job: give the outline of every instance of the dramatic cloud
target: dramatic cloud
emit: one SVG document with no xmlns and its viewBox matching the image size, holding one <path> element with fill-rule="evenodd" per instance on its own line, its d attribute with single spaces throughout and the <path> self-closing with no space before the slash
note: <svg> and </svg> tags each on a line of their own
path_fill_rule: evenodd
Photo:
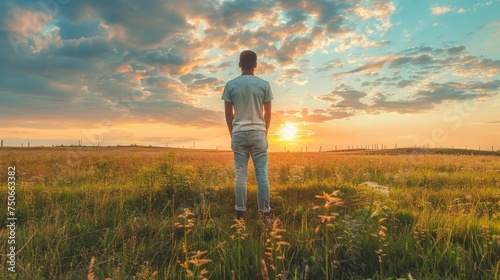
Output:
<svg viewBox="0 0 500 280">
<path fill-rule="evenodd" d="M 369 112 L 378 112 L 383 111 L 401 113 L 416 113 L 435 108 L 436 105 L 449 101 L 460 101 L 476 99 L 478 95 L 471 92 L 473 86 L 449 82 L 445 84 L 428 84 L 425 90 L 418 91 L 415 95 L 407 99 L 401 100 L 391 100 L 384 94 L 380 93 L 373 99 L 373 103 L 369 108 Z"/>
<path fill-rule="evenodd" d="M 373 62 L 368 63 L 349 71 L 333 74 L 334 79 L 341 81 L 353 75 L 359 75 L 366 73 L 361 84 L 363 91 L 341 84 L 333 91 L 326 95 L 321 95 L 316 98 L 329 104 L 332 108 L 346 110 L 352 113 L 365 113 L 369 114 L 387 112 L 392 112 L 406 114 L 420 113 L 435 109 L 438 105 L 448 102 L 461 102 L 471 100 L 483 101 L 499 93 L 500 81 L 494 78 L 500 76 L 500 60 L 495 60 L 468 55 L 466 46 L 455 46 L 447 48 L 436 48 L 428 46 L 402 50 L 399 54 Z M 442 82 L 440 78 L 446 75 L 462 79 L 461 81 Z M 404 98 L 398 97 L 403 94 Z"/>
<path fill-rule="evenodd" d="M 203 50 L 212 47 L 207 42 L 217 44 L 229 52 L 237 52 L 245 45 L 255 45 L 263 58 L 273 59 L 280 65 L 290 65 L 300 57 L 322 48 L 335 41 L 339 34 L 344 41 L 337 44 L 337 50 L 344 51 L 353 46 L 371 46 L 364 34 L 352 33 L 356 28 L 354 22 L 347 20 L 342 11 L 349 12 L 361 20 L 376 20 L 386 24 L 395 8 L 392 2 L 376 1 L 353 5 L 350 1 L 331 3 L 326 1 L 273 3 L 274 2 L 246 1 L 224 2 L 220 6 L 198 2 L 177 4 L 159 1 L 151 1 L 147 3 L 120 4 L 111 2 L 66 3 L 48 12 L 47 8 L 35 2 L 17 6 L 13 1 L 5 4 L 11 11 L 8 21 L 4 21 L 5 29 L 27 38 L 20 47 L 22 52 L 32 59 L 5 64 L 20 70 L 26 69 L 35 62 L 44 60 L 36 54 L 52 56 L 51 68 L 41 67 L 38 72 L 63 71 L 77 65 L 83 70 L 112 67 L 124 62 L 145 68 L 152 67 L 166 79 L 179 78 L 185 89 L 201 91 L 222 85 L 221 79 L 196 73 L 196 69 L 207 69 L 208 74 L 215 74 L 229 68 L 235 62 L 225 61 L 212 65 L 213 58 L 206 57 Z M 428 64 L 434 60 L 428 53 L 412 57 L 406 56 L 382 59 L 336 75 L 381 70 L 388 62 L 393 67 L 407 63 Z M 463 57 L 464 64 L 453 65 L 456 75 L 472 75 L 463 70 L 472 67 L 491 67 L 481 75 L 493 76 L 497 74 L 497 61 L 478 60 L 473 57 Z M 108 86 L 90 81 L 88 74 L 85 79 L 91 84 L 86 87 L 105 96 L 110 92 L 127 90 L 122 86 L 117 86 L 113 83 L 124 83 L 118 78 L 102 74 L 100 79 L 109 78 Z M 296 68 L 282 70 L 276 84 L 293 83 L 304 85 L 308 80 L 304 72 Z M 273 73 L 276 69 L 273 63 L 261 61 L 258 70 L 262 74 Z M 344 63 L 338 60 L 332 60 L 316 71 L 320 72 L 342 67 Z M 122 76 L 132 82 L 144 76 L 136 71 Z M 447 50 L 451 55 L 463 52 L 466 48 L 460 45 Z M 59 18 L 50 33 L 40 34 L 55 18 Z M 433 7 L 434 13 L 442 13 L 451 7 Z M 201 76 L 196 81 L 183 78 L 185 74 Z M 312 26 L 308 24 L 308 20 L 315 20 L 316 24 Z M 409 80 L 400 84 L 402 86 L 410 84 Z M 264 40 L 273 44 L 261 44 Z M 180 11 L 184 12 L 185 16 L 180 16 Z M 37 53 L 29 52 L 35 48 Z M 50 39 L 47 34 L 53 35 Z"/>
<path fill-rule="evenodd" d="M 437 105 L 447 102 L 475 100 L 482 101 L 490 97 L 498 94 L 500 89 L 500 80 L 489 82 L 480 82 L 458 83 L 454 82 L 442 83 L 431 83 L 423 86 L 423 88 L 407 98 L 401 99 L 395 98 L 378 91 L 371 95 L 372 98 L 366 99 L 369 95 L 365 92 L 354 90 L 346 90 L 332 91 L 327 95 L 319 96 L 318 99 L 328 103 L 334 110 L 346 110 L 352 113 L 363 111 L 369 114 L 385 112 L 392 112 L 404 114 L 415 113 L 420 113 L 429 110 L 435 109 Z"/>
<path fill-rule="evenodd" d="M 239 75 L 238 56 L 242 50 L 251 49 L 259 55 L 255 73 L 270 82 L 275 96 L 276 115 L 283 120 L 309 124 L 389 112 L 409 114 L 424 113 L 446 103 L 470 101 L 486 102 L 499 93 L 500 61 L 498 55 L 498 19 L 481 17 L 481 11 L 496 9 L 498 2 L 462 3 L 460 7 L 449 5 L 426 6 L 419 12 L 403 1 L 379 0 L 356 1 L 346 0 L 333 1 L 327 0 L 311 1 L 245 0 L 223 1 L 188 0 L 184 1 L 162 0 L 140 1 L 131 0 L 45 1 L 28 0 L 24 1 L 6 0 L 0 2 L 0 113 L 7 131 L 16 120 L 32 127 L 71 127 L 92 128 L 110 121 L 117 127 L 129 123 L 154 123 L 175 126 L 225 128 L 220 96 L 225 83 Z M 469 34 L 463 34 L 459 22 L 470 22 Z"/>
</svg>

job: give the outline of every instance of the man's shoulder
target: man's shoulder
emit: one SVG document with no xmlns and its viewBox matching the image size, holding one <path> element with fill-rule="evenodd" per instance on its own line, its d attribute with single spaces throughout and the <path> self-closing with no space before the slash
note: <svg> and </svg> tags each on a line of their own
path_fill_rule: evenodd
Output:
<svg viewBox="0 0 500 280">
<path fill-rule="evenodd" d="M 261 78 L 257 76 L 253 76 L 256 78 L 261 82 L 269 84 L 269 82 L 268 81 Z"/>
<path fill-rule="evenodd" d="M 253 75 L 254 76 L 250 76 L 258 80 L 263 82 L 268 83 L 268 81 L 261 78 L 261 77 Z"/>
<path fill-rule="evenodd" d="M 260 83 L 264 83 L 269 84 L 269 82 L 257 76 L 253 75 L 241 75 L 227 82 L 227 84 L 236 83 L 242 82 L 243 83 L 246 81 L 250 81 L 253 83 L 257 82 Z"/>
</svg>

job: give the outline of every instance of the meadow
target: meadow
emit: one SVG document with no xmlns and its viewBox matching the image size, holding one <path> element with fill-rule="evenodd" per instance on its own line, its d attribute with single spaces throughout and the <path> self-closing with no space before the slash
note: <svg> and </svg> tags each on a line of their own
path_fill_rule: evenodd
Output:
<svg viewBox="0 0 500 280">
<path fill-rule="evenodd" d="M 257 212 L 255 178 L 249 175 L 248 188 L 248 210 L 243 221 L 235 221 L 233 191 L 234 171 L 231 152 L 138 147 L 56 147 L 52 148 L 0 148 L 0 201 L 7 210 L 8 197 L 8 166 L 16 168 L 15 218 L 16 274 L 8 270 L 9 235 L 7 211 L 0 211 L 0 279 L 482 279 L 500 279 L 500 157 L 493 155 L 463 155 L 411 152 L 386 154 L 351 152 L 271 153 L 269 165 L 272 210 L 275 216 L 274 224 L 264 224 Z"/>
</svg>

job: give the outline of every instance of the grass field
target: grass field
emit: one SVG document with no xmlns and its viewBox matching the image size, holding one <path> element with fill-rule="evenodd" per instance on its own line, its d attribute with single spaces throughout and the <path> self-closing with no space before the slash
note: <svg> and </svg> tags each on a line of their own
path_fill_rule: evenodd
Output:
<svg viewBox="0 0 500 280">
<path fill-rule="evenodd" d="M 383 279 L 500 279 L 500 157 L 493 155 L 468 155 L 458 154 L 380 152 L 271 153 L 269 166 L 271 189 L 271 207 L 276 216 L 274 225 L 264 225 L 256 210 L 256 182 L 254 177 L 249 177 L 248 208 L 244 223 L 234 220 L 233 180 L 234 172 L 231 152 L 200 151 L 136 147 L 55 147 L 57 148 L 0 149 L 0 174 L 2 207 L 7 210 L 8 196 L 8 167 L 15 167 L 15 218 L 16 274 L 8 270 L 9 237 L 8 212 L 0 212 L 1 279 Z"/>
</svg>

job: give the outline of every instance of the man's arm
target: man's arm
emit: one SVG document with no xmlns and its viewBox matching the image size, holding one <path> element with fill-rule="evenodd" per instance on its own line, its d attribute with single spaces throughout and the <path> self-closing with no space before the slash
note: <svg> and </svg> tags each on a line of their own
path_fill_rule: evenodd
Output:
<svg viewBox="0 0 500 280">
<path fill-rule="evenodd" d="M 264 103 L 264 118 L 266 126 L 266 137 L 267 135 L 269 130 L 271 119 L 271 110 L 272 104 L 271 106 L 271 101 L 267 101 L 269 102 Z"/>
<path fill-rule="evenodd" d="M 232 133 L 233 125 L 232 125 L 234 117 L 233 106 L 233 105 L 231 102 L 225 101 L 225 113 L 226 123 L 231 137 L 232 139 Z"/>
</svg>

